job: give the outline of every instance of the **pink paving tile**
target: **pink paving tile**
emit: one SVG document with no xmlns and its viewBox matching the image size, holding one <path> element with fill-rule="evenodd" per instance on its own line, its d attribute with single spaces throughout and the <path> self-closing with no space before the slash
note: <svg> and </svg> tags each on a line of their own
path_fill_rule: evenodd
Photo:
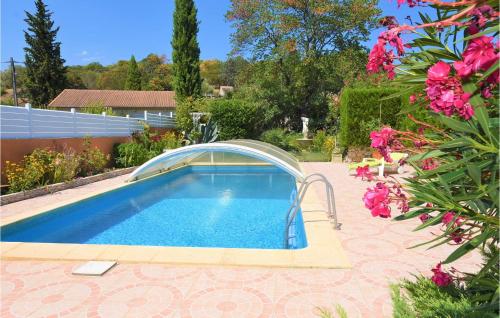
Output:
<svg viewBox="0 0 500 318">
<path fill-rule="evenodd" d="M 120 264 L 102 277 L 75 277 L 70 272 L 82 262 L 30 261 L 3 261 L 1 265 L 1 294 L 2 300 L 1 317 L 38 317 L 55 315 L 61 317 L 169 317 L 173 318 L 200 317 L 298 317 L 305 318 L 318 316 L 318 306 L 334 310 L 336 305 L 341 305 L 351 317 L 391 317 L 389 284 L 418 273 L 430 275 L 430 269 L 452 251 L 454 247 L 445 245 L 429 251 L 424 247 L 409 249 L 409 247 L 422 242 L 431 237 L 428 232 L 411 232 L 419 221 L 396 222 L 371 217 L 360 199 L 368 184 L 348 175 L 345 165 L 325 163 L 306 163 L 302 166 L 307 173 L 322 172 L 334 184 L 338 214 L 343 227 L 338 235 L 354 268 L 345 270 L 226 267 L 197 267 L 144 264 Z M 453 265 L 462 270 L 474 270 L 479 258 L 471 253 Z M 93 190 L 107 183 L 88 188 L 70 189 L 58 195 L 70 198 L 72 194 Z M 30 204 L 27 200 L 6 210 L 10 215 Z M 315 189 L 321 202 L 325 203 L 324 189 L 317 185 Z M 46 204 L 48 197 L 41 197 L 32 202 L 36 205 Z"/>
</svg>

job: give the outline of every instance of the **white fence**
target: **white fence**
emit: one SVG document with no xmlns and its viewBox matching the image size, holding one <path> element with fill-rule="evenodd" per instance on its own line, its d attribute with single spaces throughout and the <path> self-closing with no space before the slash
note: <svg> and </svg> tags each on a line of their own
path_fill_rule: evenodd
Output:
<svg viewBox="0 0 500 318">
<path fill-rule="evenodd" d="M 175 116 L 171 113 L 168 115 L 156 114 L 145 112 L 144 118 L 133 118 L 129 117 L 109 116 L 104 113 L 102 115 L 79 113 L 72 109 L 71 112 L 40 109 L 34 109 L 28 104 L 24 107 L 17 107 L 0 105 L 0 139 L 59 138 L 81 137 L 88 136 L 129 136 L 135 131 L 141 131 L 143 128 L 142 122 L 147 122 L 151 127 L 162 128 L 175 128 Z"/>
</svg>

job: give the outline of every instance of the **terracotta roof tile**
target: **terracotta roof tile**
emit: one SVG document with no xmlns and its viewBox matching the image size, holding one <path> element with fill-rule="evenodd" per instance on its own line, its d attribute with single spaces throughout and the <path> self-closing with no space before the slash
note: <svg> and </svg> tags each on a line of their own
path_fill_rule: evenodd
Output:
<svg viewBox="0 0 500 318">
<path fill-rule="evenodd" d="M 95 90 L 73 89 L 65 89 L 48 105 L 52 107 L 69 108 L 73 107 L 78 108 L 86 106 L 88 103 L 100 101 L 107 107 L 134 108 L 148 108 L 152 107 L 165 108 L 165 107 L 172 108 L 176 106 L 175 99 L 175 92 L 171 91 L 138 91 L 116 90 Z"/>
</svg>

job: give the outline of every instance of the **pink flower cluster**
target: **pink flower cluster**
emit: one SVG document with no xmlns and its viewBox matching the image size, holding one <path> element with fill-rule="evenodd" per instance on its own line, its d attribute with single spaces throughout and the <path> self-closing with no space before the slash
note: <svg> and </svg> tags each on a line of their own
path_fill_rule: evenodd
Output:
<svg viewBox="0 0 500 318">
<path fill-rule="evenodd" d="M 367 165 L 363 167 L 357 167 L 356 170 L 356 177 L 361 177 L 362 180 L 366 179 L 365 178 L 369 181 L 373 180 L 373 176 L 370 170 L 368 165 Z"/>
<path fill-rule="evenodd" d="M 388 50 L 386 48 L 387 44 L 395 48 L 397 52 L 397 56 L 403 56 L 405 47 L 400 37 L 400 33 L 394 29 L 397 25 L 394 19 L 391 19 L 391 23 L 386 22 L 389 30 L 382 32 L 379 36 L 377 42 L 372 49 L 369 55 L 367 66 L 366 67 L 369 74 L 377 73 L 382 70 L 386 72 L 389 79 L 394 79 L 395 75 L 393 62 L 396 57 L 392 49 Z"/>
<path fill-rule="evenodd" d="M 418 4 L 420 0 L 397 0 L 398 6 L 399 7 L 406 2 L 407 3 L 409 7 L 413 7 L 417 5 Z"/>
<path fill-rule="evenodd" d="M 454 242 L 458 244 L 462 243 L 463 239 L 463 230 L 459 226 L 463 223 L 464 219 L 463 217 L 456 217 L 456 213 L 451 211 L 448 211 L 443 215 L 442 220 L 443 225 L 448 226 L 446 227 L 450 226 L 450 224 L 455 218 L 455 220 L 451 226 L 451 227 L 455 229 L 451 232 L 450 237 Z"/>
<path fill-rule="evenodd" d="M 493 41 L 494 37 L 482 36 L 471 39 L 468 44 L 467 47 L 463 53 L 463 61 L 457 61 L 453 64 L 455 69 L 460 77 L 466 78 L 475 73 L 482 71 L 486 71 L 499 59 L 498 42 L 494 46 Z M 497 70 L 487 78 L 486 82 L 497 84 L 499 79 L 499 71 Z"/>
<path fill-rule="evenodd" d="M 391 147 L 395 142 L 395 137 L 396 131 L 389 127 L 385 127 L 378 131 L 372 131 L 370 134 L 371 143 L 371 147 L 379 150 L 379 151 L 387 162 L 392 162 L 392 158 L 390 157 Z"/>
<path fill-rule="evenodd" d="M 408 200 L 405 194 L 403 193 L 401 185 L 395 183 L 392 187 L 388 187 L 384 182 L 379 182 L 372 188 L 368 188 L 363 198 L 364 203 L 366 208 L 368 208 L 371 212 L 372 216 L 376 217 L 379 216 L 383 218 L 391 217 L 391 212 L 390 203 L 396 202 L 397 206 L 403 213 L 409 211 Z"/>
<path fill-rule="evenodd" d="M 428 159 L 424 159 L 422 163 L 422 169 L 425 170 L 432 170 L 438 167 L 439 165 L 438 161 L 432 158 L 426 158 Z"/>
<path fill-rule="evenodd" d="M 464 92 L 461 83 L 457 77 L 450 76 L 451 66 L 442 61 L 439 61 L 428 70 L 428 77 L 426 81 L 426 92 L 430 102 L 430 108 L 437 113 L 442 113 L 447 116 L 451 116 L 455 113 L 467 120 L 471 118 L 474 113 L 474 110 L 469 102 L 470 94 Z"/>
<path fill-rule="evenodd" d="M 441 263 L 438 263 L 435 268 L 432 269 L 433 275 L 431 279 L 436 285 L 442 287 L 447 286 L 451 284 L 453 279 L 452 278 L 450 274 L 442 271 L 441 268 Z"/>
<path fill-rule="evenodd" d="M 390 192 L 388 187 L 382 182 L 378 182 L 373 188 L 368 188 L 363 198 L 364 203 L 365 207 L 369 209 L 373 217 L 379 216 L 383 218 L 387 218 L 391 216 L 391 210 L 389 206 L 390 202 L 389 196 Z"/>
</svg>

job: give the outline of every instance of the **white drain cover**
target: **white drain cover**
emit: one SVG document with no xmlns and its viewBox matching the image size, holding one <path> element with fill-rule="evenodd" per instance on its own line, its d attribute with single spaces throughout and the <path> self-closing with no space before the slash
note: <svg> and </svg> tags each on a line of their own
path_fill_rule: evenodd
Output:
<svg viewBox="0 0 500 318">
<path fill-rule="evenodd" d="M 78 275 L 101 276 L 118 263 L 115 261 L 90 261 L 80 266 L 73 271 L 72 274 L 77 275 Z"/>
</svg>

